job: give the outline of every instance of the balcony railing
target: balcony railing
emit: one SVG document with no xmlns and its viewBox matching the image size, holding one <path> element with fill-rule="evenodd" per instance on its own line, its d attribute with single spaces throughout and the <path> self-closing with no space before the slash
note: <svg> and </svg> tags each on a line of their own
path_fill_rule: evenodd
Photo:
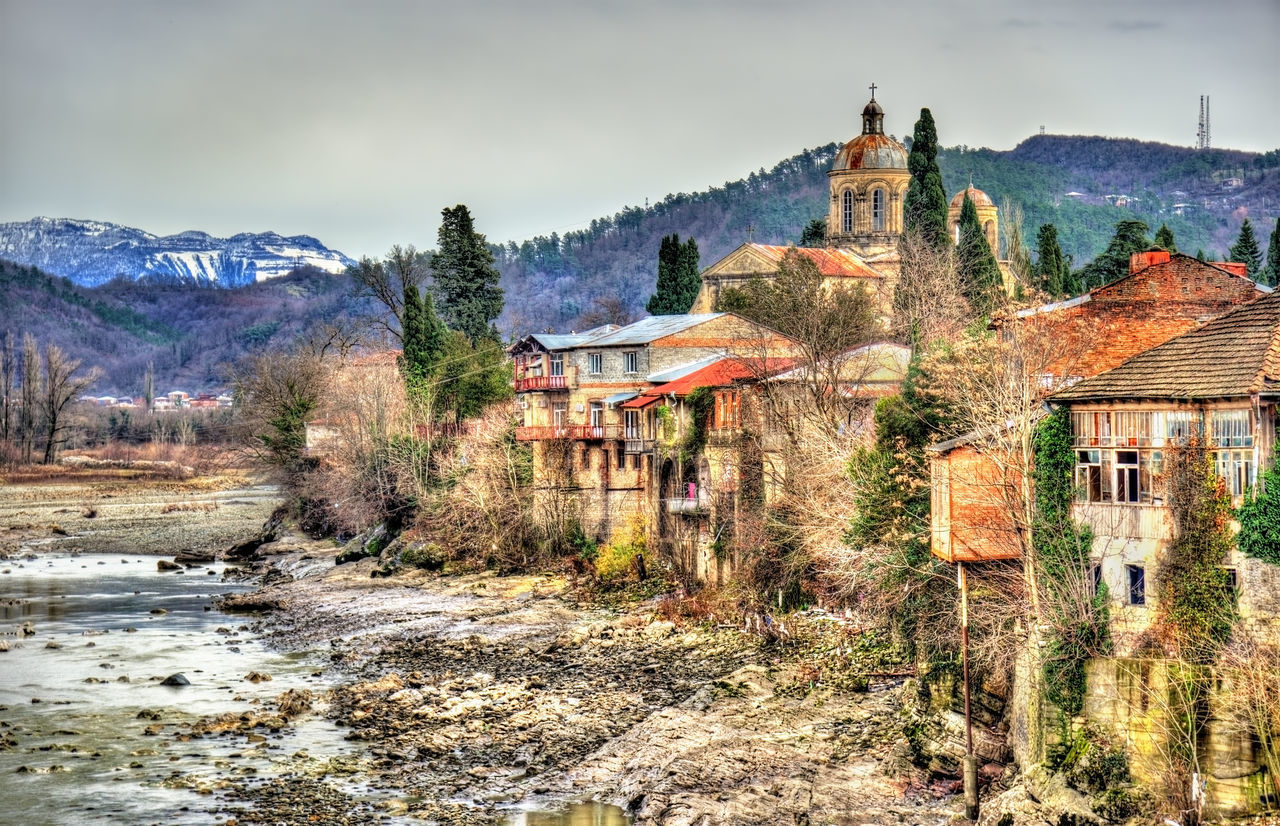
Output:
<svg viewBox="0 0 1280 826">
<path fill-rule="evenodd" d="M 706 513 L 709 511 L 709 503 L 706 499 L 700 498 L 683 498 L 665 499 L 667 513 L 671 514 L 694 515 Z"/>
<path fill-rule="evenodd" d="M 624 442 L 624 453 L 629 455 L 651 453 L 654 449 L 655 443 L 655 439 L 644 439 L 631 436 L 626 436 Z"/>
<path fill-rule="evenodd" d="M 551 375 L 549 376 L 527 376 L 515 379 L 515 392 L 521 392 L 555 390 L 567 389 L 567 381 L 565 375 Z"/>
<path fill-rule="evenodd" d="M 621 438 L 621 425 L 606 425 L 530 426 L 516 428 L 516 439 L 522 441 L 534 441 L 558 439 L 565 439 L 583 441 L 617 439 Z"/>
</svg>

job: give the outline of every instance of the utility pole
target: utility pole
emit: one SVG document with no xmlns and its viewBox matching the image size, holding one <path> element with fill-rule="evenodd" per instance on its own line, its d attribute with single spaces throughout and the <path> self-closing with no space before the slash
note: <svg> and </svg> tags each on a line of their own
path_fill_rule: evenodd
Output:
<svg viewBox="0 0 1280 826">
<path fill-rule="evenodd" d="M 959 561 L 957 570 L 958 584 L 960 591 L 961 609 L 962 661 L 966 753 L 963 764 L 963 782 L 965 805 L 965 817 L 975 822 L 979 816 L 979 801 L 977 777 L 977 760 L 974 753 L 971 707 L 969 656 L 969 632 L 967 574 L 964 561 Z"/>
</svg>

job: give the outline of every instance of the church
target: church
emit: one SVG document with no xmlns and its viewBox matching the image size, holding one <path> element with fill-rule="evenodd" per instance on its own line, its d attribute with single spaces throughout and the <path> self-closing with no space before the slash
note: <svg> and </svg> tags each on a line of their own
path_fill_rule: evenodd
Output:
<svg viewBox="0 0 1280 826">
<path fill-rule="evenodd" d="M 907 150 L 884 131 L 884 110 L 874 97 L 874 84 L 871 99 L 862 110 L 862 132 L 841 147 L 828 174 L 829 190 L 825 247 L 796 249 L 814 262 L 828 284 L 858 284 L 869 291 L 884 315 L 888 315 L 900 269 L 898 242 L 904 230 L 904 204 L 910 179 Z M 789 247 L 747 242 L 702 272 L 703 283 L 691 313 L 714 312 L 723 289 L 741 287 L 752 278 L 771 278 Z M 948 228 L 955 237 L 965 194 L 974 202 L 992 252 L 999 251 L 998 215 L 994 203 L 985 193 L 971 185 L 951 198 L 948 211 Z"/>
</svg>

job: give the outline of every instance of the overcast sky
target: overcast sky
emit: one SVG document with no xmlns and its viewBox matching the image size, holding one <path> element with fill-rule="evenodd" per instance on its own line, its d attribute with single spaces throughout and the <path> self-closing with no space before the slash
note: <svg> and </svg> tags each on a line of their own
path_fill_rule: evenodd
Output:
<svg viewBox="0 0 1280 826">
<path fill-rule="evenodd" d="M 394 243 L 433 247 L 442 207 L 465 202 L 488 239 L 499 242 L 572 229 L 629 205 L 722 184 L 808 148 L 855 135 L 873 81 L 891 133 L 908 135 L 922 105 L 932 108 L 942 143 L 1009 149 L 1044 125 L 1049 133 L 1108 135 L 1194 145 L 1200 94 L 1211 94 L 1213 146 L 1265 151 L 1280 145 L 1280 0 L 959 0 L 955 2 L 786 0 L 199 0 L 0 0 L 0 223 L 40 216 L 104 219 L 163 235 L 193 228 L 224 236 L 245 230 L 308 234 L 354 257 L 382 254 Z"/>
</svg>

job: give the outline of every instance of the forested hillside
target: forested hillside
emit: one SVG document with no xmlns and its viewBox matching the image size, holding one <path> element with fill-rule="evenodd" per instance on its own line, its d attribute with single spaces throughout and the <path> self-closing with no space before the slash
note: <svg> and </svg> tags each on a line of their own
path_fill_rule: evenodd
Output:
<svg viewBox="0 0 1280 826">
<path fill-rule="evenodd" d="M 315 326 L 367 310 L 363 303 L 352 300 L 350 279 L 308 268 L 277 279 L 233 290 L 176 286 L 149 285 L 119 280 L 91 290 L 29 267 L 0 260 L 0 299 L 8 309 L 0 334 L 11 330 L 18 340 L 29 331 L 41 344 L 54 343 L 87 366 L 101 366 L 105 374 L 94 392 L 138 396 L 148 361 L 154 363 L 158 390 L 183 389 L 191 393 L 227 387 L 227 366 L 249 352 L 273 345 L 284 345 Z"/>
<path fill-rule="evenodd" d="M 972 182 L 1000 204 L 1007 200 L 1022 207 L 1025 236 L 1032 238 L 1041 223 L 1055 223 L 1063 250 L 1078 268 L 1104 249 L 1118 221 L 1130 217 L 1148 222 L 1152 231 L 1167 222 L 1183 251 L 1221 257 L 1237 235 L 1243 218 L 1250 216 L 1264 247 L 1280 210 L 1280 150 L 1262 154 L 1230 150 L 1203 150 L 1125 139 L 1048 135 L 1034 136 L 1008 151 L 957 147 L 941 149 L 938 157 L 948 196 Z M 832 143 L 801 153 L 746 178 L 695 194 L 677 193 L 647 207 L 627 207 L 611 217 L 594 220 L 587 229 L 535 238 L 494 248 L 509 298 L 502 328 L 516 333 L 549 328 L 565 330 L 619 309 L 639 314 L 655 283 L 657 254 L 663 236 L 673 233 L 696 238 L 704 268 L 747 240 L 769 243 L 797 242 L 806 223 L 827 213 L 827 171 L 839 145 Z"/>
</svg>

